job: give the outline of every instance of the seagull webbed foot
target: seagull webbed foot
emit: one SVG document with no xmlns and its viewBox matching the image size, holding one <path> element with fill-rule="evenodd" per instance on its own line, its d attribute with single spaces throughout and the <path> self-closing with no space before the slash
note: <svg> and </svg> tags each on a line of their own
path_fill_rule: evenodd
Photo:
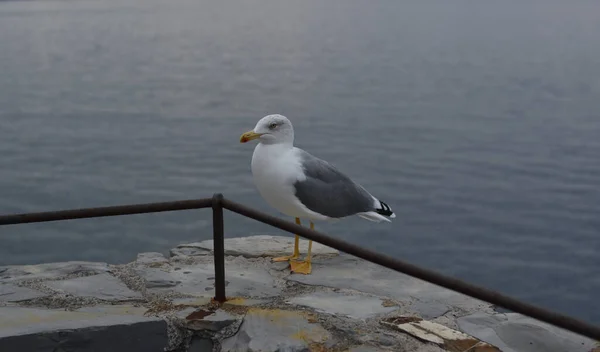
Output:
<svg viewBox="0 0 600 352">
<path fill-rule="evenodd" d="M 312 252 L 312 240 L 309 240 L 308 251 L 307 255 L 305 260 L 291 260 L 290 263 L 291 271 L 294 273 L 309 275 L 312 271 L 312 267 L 311 263 L 312 257 L 311 250 Z M 314 225 L 311 221 L 310 226 L 311 230 L 314 230 Z"/>
<path fill-rule="evenodd" d="M 311 259 L 307 258 L 306 260 L 291 260 L 290 263 L 291 271 L 294 273 L 302 274 L 307 275 L 311 273 L 312 271 Z"/>
<path fill-rule="evenodd" d="M 299 254 L 292 254 L 294 255 L 278 257 L 272 259 L 273 262 L 279 262 L 297 260 L 295 259 L 299 258 Z"/>
</svg>

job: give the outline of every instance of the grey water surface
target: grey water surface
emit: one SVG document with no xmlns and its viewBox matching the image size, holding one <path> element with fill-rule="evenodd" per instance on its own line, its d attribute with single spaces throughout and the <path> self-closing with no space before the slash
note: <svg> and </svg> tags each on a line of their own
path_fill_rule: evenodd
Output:
<svg viewBox="0 0 600 352">
<path fill-rule="evenodd" d="M 576 317 L 600 323 L 600 115 L 600 1 L 344 1 L 338 0 L 285 2 L 265 0 L 240 1 L 154 0 L 4 1 L 0 3 L 0 214 L 207 197 L 216 192 L 275 215 L 254 189 L 249 164 L 254 145 L 239 143 L 239 136 L 266 114 L 283 113 L 295 124 L 297 145 L 336 165 L 393 208 L 398 217 L 390 224 L 376 224 L 358 218 L 317 225 L 320 230 L 356 243 Z M 0 227 L 0 265 L 76 260 L 127 262 L 143 251 L 167 252 L 174 245 L 211 238 L 211 212 L 192 211 Z M 226 236 L 283 232 L 227 212 Z"/>
</svg>

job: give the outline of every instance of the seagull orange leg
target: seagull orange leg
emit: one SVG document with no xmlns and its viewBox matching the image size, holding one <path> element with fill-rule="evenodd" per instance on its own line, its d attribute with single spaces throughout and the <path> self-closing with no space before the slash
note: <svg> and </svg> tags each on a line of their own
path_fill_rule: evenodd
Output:
<svg viewBox="0 0 600 352">
<path fill-rule="evenodd" d="M 275 262 L 279 262 L 293 260 L 297 259 L 299 256 L 299 236 L 295 234 L 294 248 L 292 256 L 288 256 L 273 258 L 274 263 Z M 295 218 L 296 224 L 301 225 L 300 219 L 299 218 Z"/>
<path fill-rule="evenodd" d="M 312 240 L 309 240 L 308 250 L 306 258 L 302 261 L 296 260 L 290 260 L 291 271 L 293 272 L 307 275 L 311 273 L 312 269 L 311 260 Z M 310 222 L 310 229 L 314 231 L 314 226 L 313 222 Z"/>
</svg>

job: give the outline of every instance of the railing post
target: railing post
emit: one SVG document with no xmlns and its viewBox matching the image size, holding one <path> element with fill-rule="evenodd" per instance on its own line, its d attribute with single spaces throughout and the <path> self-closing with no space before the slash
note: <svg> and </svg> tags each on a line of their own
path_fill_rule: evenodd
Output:
<svg viewBox="0 0 600 352">
<path fill-rule="evenodd" d="M 222 205 L 223 195 L 219 193 L 215 193 L 212 199 L 213 219 L 213 238 L 215 277 L 215 295 L 214 299 L 218 302 L 222 303 L 226 301 L 225 284 L 225 272 L 224 249 L 224 228 L 223 209 Z"/>
</svg>

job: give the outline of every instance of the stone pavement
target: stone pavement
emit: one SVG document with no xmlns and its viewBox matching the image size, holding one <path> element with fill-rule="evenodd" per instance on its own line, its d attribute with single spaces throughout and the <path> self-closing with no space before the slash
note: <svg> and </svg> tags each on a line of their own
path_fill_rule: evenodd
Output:
<svg viewBox="0 0 600 352">
<path fill-rule="evenodd" d="M 270 257 L 290 254 L 293 239 L 288 237 L 254 236 L 226 240 L 226 273 L 228 301 L 221 305 L 211 301 L 214 291 L 214 272 L 212 258 L 212 241 L 181 245 L 171 250 L 168 258 L 159 253 L 141 253 L 135 262 L 122 265 L 109 265 L 105 263 L 73 262 L 0 267 L 0 352 L 43 351 L 56 352 L 103 351 L 145 351 L 280 351 L 346 351 L 353 352 L 404 351 L 433 352 L 440 351 L 591 352 L 595 346 L 594 341 L 513 313 L 497 313 L 490 305 L 338 252 L 317 243 L 313 245 L 314 260 L 312 275 L 290 274 L 287 263 L 272 263 Z M 300 248 L 306 251 L 306 240 Z"/>
</svg>

